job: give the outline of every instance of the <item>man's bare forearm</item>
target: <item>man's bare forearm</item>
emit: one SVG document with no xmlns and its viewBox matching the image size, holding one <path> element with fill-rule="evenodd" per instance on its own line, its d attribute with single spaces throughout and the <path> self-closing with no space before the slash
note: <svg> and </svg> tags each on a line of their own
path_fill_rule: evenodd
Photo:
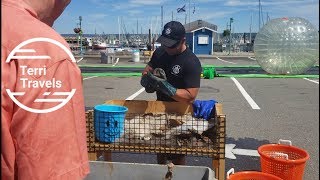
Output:
<svg viewBox="0 0 320 180">
<path fill-rule="evenodd" d="M 198 93 L 198 88 L 194 88 L 190 89 L 177 89 L 176 93 L 172 98 L 177 101 L 181 102 L 192 103 L 195 99 Z"/>
</svg>

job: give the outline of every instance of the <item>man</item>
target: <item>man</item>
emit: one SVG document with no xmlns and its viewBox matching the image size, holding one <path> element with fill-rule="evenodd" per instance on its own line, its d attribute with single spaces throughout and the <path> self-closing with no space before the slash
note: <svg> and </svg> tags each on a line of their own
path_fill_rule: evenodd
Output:
<svg viewBox="0 0 320 180">
<path fill-rule="evenodd" d="M 38 55 L 47 56 L 51 59 L 20 59 L 12 58 L 10 62 L 5 62 L 9 55 L 19 44 L 32 38 L 48 38 L 59 42 L 68 48 L 67 42 L 51 27 L 71 0 L 3 0 L 1 3 L 2 9 L 1 71 L 2 69 L 1 83 L 1 179 L 5 180 L 24 179 L 40 180 L 51 179 L 83 179 L 89 172 L 89 167 L 86 143 L 86 131 L 84 102 L 82 86 L 82 79 L 80 70 L 64 50 L 53 44 L 46 42 L 30 43 L 21 48 L 19 52 L 15 52 L 15 56 L 27 55 L 32 56 Z M 38 98 L 63 98 L 63 95 L 53 96 L 54 92 L 69 92 L 73 89 L 76 89 L 75 93 L 67 103 L 57 110 L 45 113 L 37 113 L 20 108 L 9 96 L 7 90 L 14 92 L 22 92 L 26 94 L 15 98 L 22 104 L 32 109 L 48 109 L 57 104 L 56 102 L 34 101 Z"/>
<path fill-rule="evenodd" d="M 156 90 L 157 100 L 162 101 L 176 101 L 189 103 L 191 104 L 195 99 L 198 93 L 200 85 L 200 78 L 202 69 L 200 61 L 196 56 L 186 45 L 185 28 L 180 22 L 172 21 L 165 25 L 161 35 L 157 41 L 157 42 L 161 43 L 161 48 L 158 48 L 153 54 L 151 60 L 145 68 L 141 80 L 141 84 L 149 94 Z M 173 163 L 182 165 L 185 164 L 185 155 L 157 154 L 158 164 L 165 164 L 167 160 L 172 160 Z M 153 74 L 159 74 L 156 76 Z"/>
</svg>

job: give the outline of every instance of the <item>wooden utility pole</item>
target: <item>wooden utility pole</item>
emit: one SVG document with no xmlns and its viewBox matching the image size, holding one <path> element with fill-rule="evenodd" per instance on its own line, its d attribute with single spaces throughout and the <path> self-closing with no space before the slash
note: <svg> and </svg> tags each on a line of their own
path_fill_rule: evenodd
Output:
<svg viewBox="0 0 320 180">
<path fill-rule="evenodd" d="M 149 29 L 149 35 L 148 39 L 150 46 L 153 46 L 151 40 L 152 42 L 151 37 L 151 29 Z M 153 48 L 152 47 L 152 49 L 153 49 Z"/>
</svg>

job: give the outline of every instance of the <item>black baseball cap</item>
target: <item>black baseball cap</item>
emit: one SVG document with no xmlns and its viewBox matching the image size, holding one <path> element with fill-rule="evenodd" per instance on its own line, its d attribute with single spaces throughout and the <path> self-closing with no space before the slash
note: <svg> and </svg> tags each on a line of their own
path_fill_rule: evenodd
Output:
<svg viewBox="0 0 320 180">
<path fill-rule="evenodd" d="M 171 47 L 173 46 L 182 40 L 185 36 L 185 29 L 183 25 L 180 22 L 176 21 L 171 21 L 166 24 L 165 25 L 161 36 L 155 41 L 160 43 L 166 47 Z"/>
</svg>

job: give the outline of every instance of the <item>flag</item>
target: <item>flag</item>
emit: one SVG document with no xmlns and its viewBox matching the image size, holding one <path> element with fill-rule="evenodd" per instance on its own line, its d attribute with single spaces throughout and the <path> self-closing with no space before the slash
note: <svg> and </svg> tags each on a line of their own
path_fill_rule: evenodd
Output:
<svg viewBox="0 0 320 180">
<path fill-rule="evenodd" d="M 181 8 L 177 8 L 177 13 L 184 12 L 186 12 L 185 7 L 187 5 L 185 5 Z"/>
</svg>

